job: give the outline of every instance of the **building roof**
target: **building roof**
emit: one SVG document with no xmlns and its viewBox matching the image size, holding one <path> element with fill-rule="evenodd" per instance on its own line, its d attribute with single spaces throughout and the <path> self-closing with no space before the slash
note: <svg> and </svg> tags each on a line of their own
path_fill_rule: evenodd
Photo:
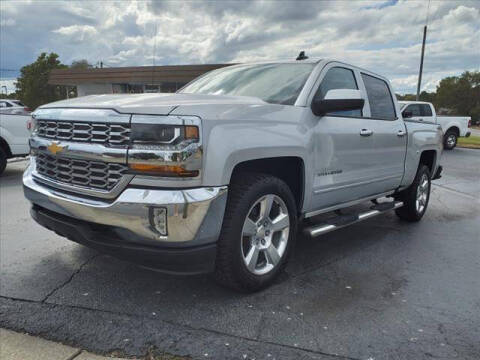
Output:
<svg viewBox="0 0 480 360">
<path fill-rule="evenodd" d="M 157 66 L 123 67 L 98 68 L 86 69 L 60 69 L 52 70 L 50 74 L 48 83 L 55 85 L 75 85 L 89 83 L 95 83 L 99 84 L 106 83 L 123 83 L 158 84 L 164 82 L 173 82 L 186 83 L 207 72 L 216 69 L 234 64 L 206 64 L 204 65 L 179 65 Z"/>
</svg>

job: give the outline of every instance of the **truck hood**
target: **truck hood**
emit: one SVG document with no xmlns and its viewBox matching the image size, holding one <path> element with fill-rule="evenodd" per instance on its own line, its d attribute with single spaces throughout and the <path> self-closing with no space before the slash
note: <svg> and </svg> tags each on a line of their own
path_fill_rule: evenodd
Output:
<svg viewBox="0 0 480 360">
<path fill-rule="evenodd" d="M 168 115 L 177 108 L 183 106 L 198 106 L 205 105 L 209 106 L 216 105 L 265 105 L 266 103 L 259 98 L 242 96 L 207 95 L 195 94 L 157 93 L 153 94 L 127 94 L 105 95 L 92 95 L 54 102 L 41 106 L 40 109 L 53 108 L 94 108 L 113 109 L 121 113 Z M 194 116 L 199 114 L 190 114 Z"/>
</svg>

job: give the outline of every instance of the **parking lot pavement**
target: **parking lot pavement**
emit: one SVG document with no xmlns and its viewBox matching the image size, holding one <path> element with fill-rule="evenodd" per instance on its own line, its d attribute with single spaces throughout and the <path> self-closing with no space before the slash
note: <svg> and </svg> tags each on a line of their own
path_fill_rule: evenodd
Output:
<svg viewBox="0 0 480 360">
<path fill-rule="evenodd" d="M 399 221 L 394 214 L 387 214 L 315 239 L 299 238 L 285 275 L 271 288 L 255 294 L 239 294 L 217 287 L 209 276 L 177 277 L 152 272 L 98 253 L 59 237 L 35 224 L 28 214 L 29 204 L 22 196 L 21 175 L 25 162 L 10 164 L 0 182 L 1 210 L 1 250 L 0 326 L 34 334 L 99 353 L 117 350 L 129 356 L 141 355 L 150 350 L 195 358 L 241 359 L 429 359 L 433 357 L 475 359 L 480 358 L 480 150 L 456 149 L 443 154 L 444 176 L 434 184 L 428 212 L 420 223 L 410 224 Z"/>
</svg>

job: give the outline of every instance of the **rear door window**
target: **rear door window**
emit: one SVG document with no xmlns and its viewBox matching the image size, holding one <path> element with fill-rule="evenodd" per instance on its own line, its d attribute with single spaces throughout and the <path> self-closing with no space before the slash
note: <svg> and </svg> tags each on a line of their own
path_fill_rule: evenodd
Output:
<svg viewBox="0 0 480 360">
<path fill-rule="evenodd" d="M 351 89 L 358 90 L 358 86 L 353 72 L 352 70 L 342 67 L 332 67 L 327 73 L 323 79 L 315 95 L 315 99 L 324 99 L 326 94 L 329 90 L 338 89 Z M 358 110 L 344 111 L 340 111 L 332 112 L 325 115 L 343 116 L 360 117 L 362 116 L 362 110 L 358 109 Z"/>
<path fill-rule="evenodd" d="M 388 120 L 396 120 L 396 114 L 394 104 L 390 90 L 387 84 L 384 80 L 362 73 L 362 77 L 366 90 L 368 97 L 371 113 L 371 118 L 377 119 Z"/>
<path fill-rule="evenodd" d="M 429 117 L 433 116 L 430 105 L 426 104 L 420 104 L 422 111 L 422 116 L 426 116 Z"/>
</svg>

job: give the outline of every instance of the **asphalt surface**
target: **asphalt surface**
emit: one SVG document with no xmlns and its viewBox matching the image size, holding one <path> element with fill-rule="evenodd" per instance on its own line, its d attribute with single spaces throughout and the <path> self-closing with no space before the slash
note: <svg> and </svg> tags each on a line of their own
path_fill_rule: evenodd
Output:
<svg viewBox="0 0 480 360">
<path fill-rule="evenodd" d="M 159 274 L 90 250 L 58 236 L 34 223 L 29 214 L 29 205 L 22 195 L 21 176 L 26 162 L 11 163 L 0 180 L 1 268 L 0 309 L 0 327 L 23 331 L 99 353 L 115 352 L 122 355 L 137 356 L 150 351 L 198 358 L 231 359 L 480 359 L 480 150 L 456 149 L 443 155 L 444 177 L 435 181 L 428 211 L 421 223 L 412 224 L 401 222 L 391 213 L 328 234 L 314 240 L 300 238 L 286 272 L 276 284 L 262 292 L 249 295 L 235 293 L 218 287 L 209 276 L 182 277 Z"/>
</svg>

